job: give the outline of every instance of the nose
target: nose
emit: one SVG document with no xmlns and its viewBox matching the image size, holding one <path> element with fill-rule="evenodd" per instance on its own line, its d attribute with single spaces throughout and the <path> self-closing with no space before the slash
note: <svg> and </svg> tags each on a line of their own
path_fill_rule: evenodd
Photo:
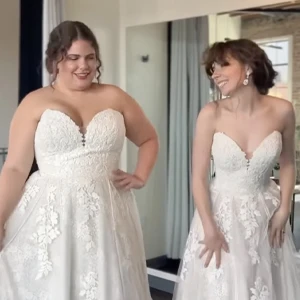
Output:
<svg viewBox="0 0 300 300">
<path fill-rule="evenodd" d="M 85 58 L 81 58 L 79 62 L 79 68 L 83 69 L 87 68 L 88 64 L 87 65 L 87 60 Z"/>
<path fill-rule="evenodd" d="M 214 70 L 214 71 L 211 77 L 212 77 L 213 80 L 215 80 L 219 78 L 220 77 L 220 73 L 218 71 Z"/>
</svg>

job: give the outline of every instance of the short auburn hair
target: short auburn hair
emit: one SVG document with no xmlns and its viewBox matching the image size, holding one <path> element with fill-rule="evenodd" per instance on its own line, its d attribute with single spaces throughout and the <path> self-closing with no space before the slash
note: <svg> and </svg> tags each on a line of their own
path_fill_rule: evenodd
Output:
<svg viewBox="0 0 300 300">
<path fill-rule="evenodd" d="M 214 63 L 218 63 L 222 66 L 228 65 L 228 57 L 235 59 L 241 63 L 250 67 L 252 71 L 251 77 L 254 84 L 260 94 L 264 95 L 268 94 L 269 89 L 275 85 L 275 79 L 278 73 L 274 69 L 270 60 L 264 50 L 262 50 L 254 41 L 247 39 L 238 39 L 234 40 L 230 40 L 223 42 L 216 42 L 204 52 L 203 58 L 206 72 L 209 77 L 211 77 L 214 71 Z"/>
</svg>

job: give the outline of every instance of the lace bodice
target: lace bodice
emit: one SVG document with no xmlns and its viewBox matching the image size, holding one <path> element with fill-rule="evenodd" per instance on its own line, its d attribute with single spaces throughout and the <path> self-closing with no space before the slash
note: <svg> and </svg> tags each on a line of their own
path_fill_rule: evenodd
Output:
<svg viewBox="0 0 300 300">
<path fill-rule="evenodd" d="M 282 146 L 282 140 L 281 133 L 277 131 L 272 131 L 260 144 L 253 153 L 251 158 L 247 159 L 245 154 L 235 141 L 225 134 L 220 132 L 215 133 L 213 141 L 212 150 L 216 174 L 215 185 L 223 189 L 230 190 L 235 192 L 244 190 L 253 192 L 256 190 L 261 190 L 266 184 L 270 182 L 270 177 L 272 169 L 277 161 L 281 152 Z"/>
<path fill-rule="evenodd" d="M 121 113 L 112 109 L 107 109 L 96 114 L 87 127 L 85 133 L 81 132 L 79 127 L 69 116 L 58 110 L 47 109 L 42 115 L 35 134 L 35 152 L 38 166 L 41 174 L 50 176 L 71 177 L 78 176 L 91 178 L 109 172 L 118 167 L 119 160 L 125 136 L 125 129 L 123 117 Z"/>
<path fill-rule="evenodd" d="M 112 171 L 119 167 L 119 161 L 125 137 L 125 124 L 123 116 L 120 112 L 111 109 L 107 109 L 96 114 L 84 131 L 67 115 L 57 110 L 47 109 L 42 115 L 35 134 L 35 150 L 39 171 L 32 174 L 25 184 L 23 194 L 17 206 L 5 224 L 5 236 L 0 254 L 0 300 L 97 300 L 151 300 L 147 278 L 146 260 L 143 248 L 142 231 L 134 195 L 131 190 L 118 189 L 111 180 Z"/>
<path fill-rule="evenodd" d="M 212 215 L 229 248 L 228 254 L 221 248 L 221 267 L 216 268 L 216 254 L 209 258 L 209 253 L 205 251 L 206 234 L 204 224 L 197 209 L 191 224 L 180 271 L 180 278 L 176 284 L 174 300 L 198 299 L 203 300 L 293 300 L 299 299 L 300 291 L 300 282 L 299 278 L 300 257 L 296 252 L 289 224 L 286 225 L 282 247 L 271 247 L 269 231 L 272 218 L 280 206 L 281 198 L 280 192 L 277 186 L 270 178 L 272 168 L 279 158 L 282 148 L 282 137 L 280 132 L 275 131 L 266 136 L 251 155 L 245 153 L 233 139 L 223 133 L 215 133 L 212 146 L 212 154 L 214 158 L 216 177 L 212 180 L 209 192 Z M 207 257 L 211 262 L 206 266 Z M 203 257 L 199 259 L 201 253 L 205 253 Z"/>
</svg>

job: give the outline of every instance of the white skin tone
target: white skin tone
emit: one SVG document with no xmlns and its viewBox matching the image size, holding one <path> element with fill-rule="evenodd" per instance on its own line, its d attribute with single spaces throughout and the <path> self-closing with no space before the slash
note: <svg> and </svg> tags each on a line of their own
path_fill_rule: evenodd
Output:
<svg viewBox="0 0 300 300">
<path fill-rule="evenodd" d="M 197 121 L 193 150 L 193 194 L 198 212 L 202 221 L 205 236 L 204 241 L 205 246 L 199 257 L 205 259 L 204 265 L 208 266 L 213 256 L 215 256 L 216 268 L 220 268 L 222 248 L 227 252 L 231 252 L 224 237 L 218 228 L 214 220 L 210 206 L 207 174 L 209 170 L 213 136 L 215 132 L 224 132 L 234 140 L 244 152 L 247 158 L 251 159 L 253 153 L 265 137 L 276 130 L 282 133 L 283 148 L 280 158 L 280 173 L 281 203 L 279 208 L 272 217 L 269 228 L 269 239 L 272 247 L 280 247 L 284 241 L 284 229 L 290 214 L 290 201 L 294 189 L 295 179 L 295 159 L 294 155 L 295 117 L 293 106 L 289 101 L 269 96 L 260 95 L 251 80 L 252 69 L 229 57 L 229 66 L 221 66 L 216 63 L 212 78 L 219 87 L 223 95 L 230 97 L 216 102 L 211 102 L 200 111 Z M 246 77 L 246 72 L 250 73 L 249 84 L 245 87 L 242 82 Z"/>
<path fill-rule="evenodd" d="M 25 182 L 30 171 L 34 157 L 34 137 L 37 126 L 43 112 L 48 108 L 61 111 L 71 117 L 83 132 L 95 114 L 109 108 L 120 112 L 124 116 L 126 131 L 126 135 L 139 149 L 138 162 L 134 173 L 130 174 L 120 170 L 115 170 L 112 175 L 113 182 L 118 189 L 140 189 L 145 185 L 155 163 L 158 151 L 158 140 L 156 132 L 135 100 L 116 86 L 92 84 L 96 74 L 97 63 L 95 51 L 89 42 L 77 39 L 72 45 L 67 54 L 66 58 L 58 64 L 58 74 L 53 88 L 49 87 L 43 88 L 27 95 L 18 107 L 12 120 L 10 129 L 8 154 L 0 176 L 0 249 L 4 235 L 4 225 L 21 197 Z"/>
</svg>

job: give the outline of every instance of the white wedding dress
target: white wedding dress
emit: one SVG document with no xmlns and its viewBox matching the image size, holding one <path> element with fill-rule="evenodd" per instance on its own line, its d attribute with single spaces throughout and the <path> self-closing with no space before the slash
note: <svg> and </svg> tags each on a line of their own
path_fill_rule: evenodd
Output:
<svg viewBox="0 0 300 300">
<path fill-rule="evenodd" d="M 204 246 L 203 241 L 204 236 L 203 229 L 199 215 L 195 212 L 185 250 L 175 290 L 174 299 L 179 300 L 300 300 L 300 255 L 296 251 L 293 241 L 290 225 L 286 226 L 285 240 L 282 248 L 272 249 L 269 244 L 268 233 L 269 221 L 280 204 L 280 192 L 277 186 L 270 178 L 271 171 L 281 152 L 282 146 L 282 138 L 280 132 L 274 131 L 263 140 L 253 154 L 252 158 L 248 159 L 237 143 L 224 133 L 215 133 L 213 141 L 212 150 L 216 171 L 216 176 L 211 183 L 210 190 L 212 209 L 215 220 L 229 245 L 230 253 L 222 252 L 221 268 L 217 269 L 214 257 L 208 268 L 204 268 L 205 256 L 200 260 L 199 255 Z"/>
<path fill-rule="evenodd" d="M 135 200 L 131 192 L 116 190 L 111 181 L 111 172 L 118 168 L 120 156 L 125 136 L 125 128 L 122 114 L 112 109 L 108 109 L 98 113 L 91 121 L 86 130 L 86 134 L 82 134 L 79 128 L 70 117 L 60 111 L 47 109 L 43 114 L 37 128 L 35 136 L 35 152 L 39 170 L 30 177 L 26 184 L 24 193 L 17 207 L 7 222 L 6 237 L 3 250 L 0 254 L 0 300 L 151 300 L 147 276 L 142 234 Z"/>
</svg>

